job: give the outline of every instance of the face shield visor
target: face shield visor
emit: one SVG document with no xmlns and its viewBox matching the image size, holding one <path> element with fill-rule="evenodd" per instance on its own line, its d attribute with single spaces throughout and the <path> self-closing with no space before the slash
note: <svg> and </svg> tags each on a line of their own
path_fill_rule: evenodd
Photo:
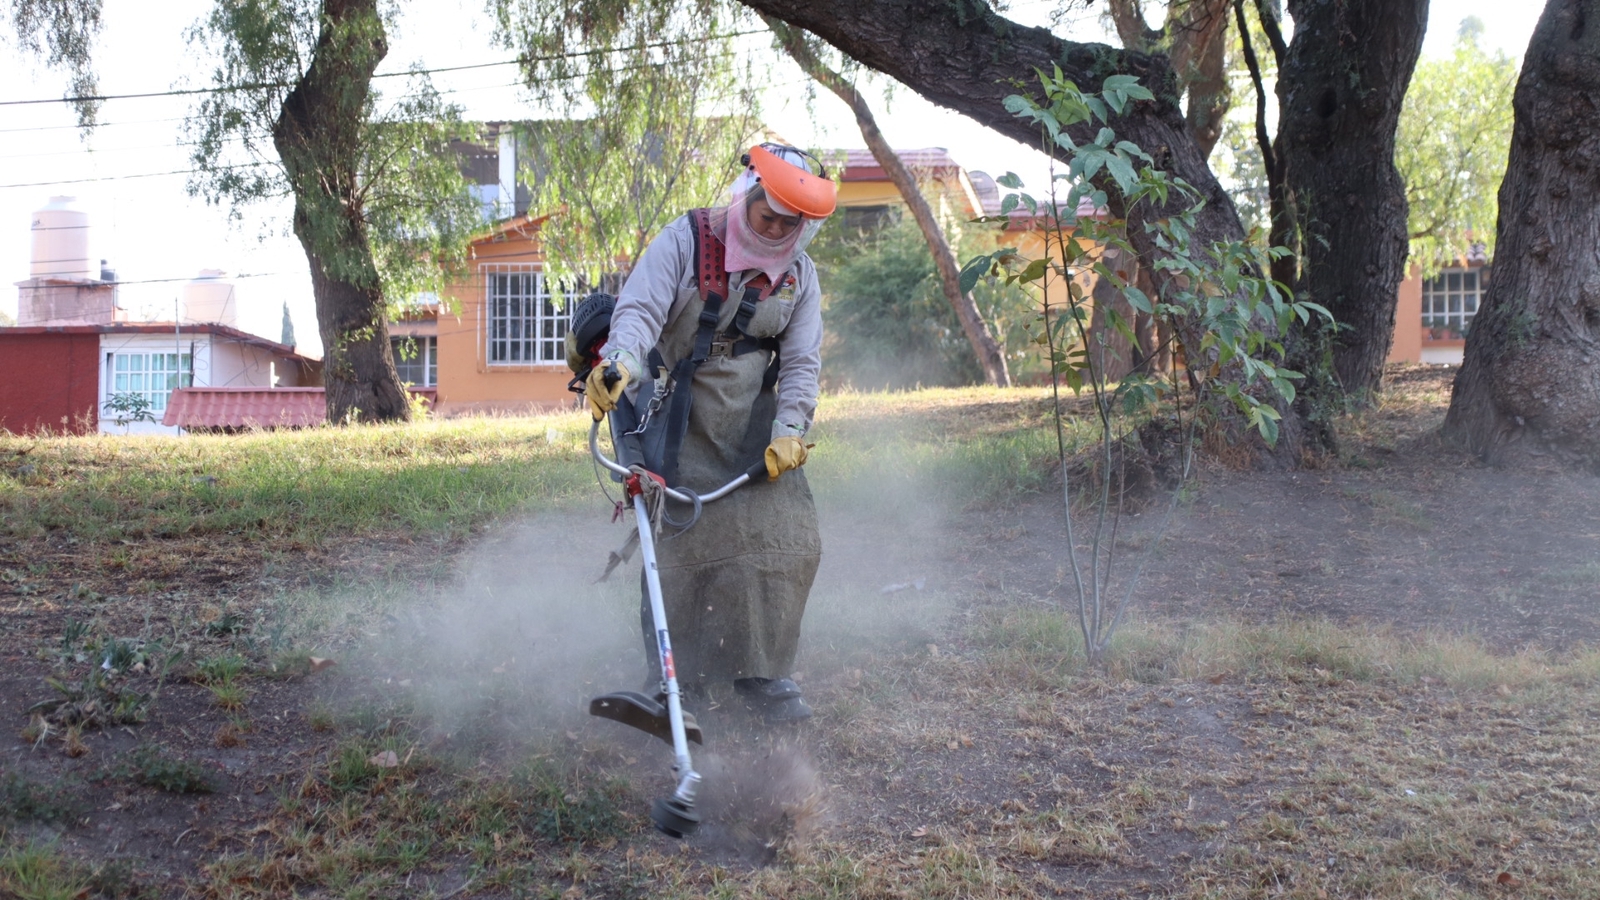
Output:
<svg viewBox="0 0 1600 900">
<path fill-rule="evenodd" d="M 745 167 L 733 184 L 727 209 L 726 244 L 726 270 L 733 273 L 755 268 L 762 271 L 775 283 L 804 251 L 835 207 L 835 188 L 821 163 L 802 151 L 773 143 L 753 147 L 745 159 Z M 752 212 L 759 216 L 763 209 L 759 201 L 780 217 L 798 217 L 799 221 L 790 231 L 778 238 L 766 237 L 751 221 Z"/>
</svg>

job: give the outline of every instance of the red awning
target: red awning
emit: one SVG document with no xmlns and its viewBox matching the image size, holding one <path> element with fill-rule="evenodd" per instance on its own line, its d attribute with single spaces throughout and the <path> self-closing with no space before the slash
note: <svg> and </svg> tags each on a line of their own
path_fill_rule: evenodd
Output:
<svg viewBox="0 0 1600 900">
<path fill-rule="evenodd" d="M 162 423 L 168 426 L 176 425 L 186 428 L 275 428 L 316 426 L 326 421 L 324 388 L 313 387 L 277 388 L 237 387 L 197 387 L 177 389 L 170 396 Z"/>
</svg>

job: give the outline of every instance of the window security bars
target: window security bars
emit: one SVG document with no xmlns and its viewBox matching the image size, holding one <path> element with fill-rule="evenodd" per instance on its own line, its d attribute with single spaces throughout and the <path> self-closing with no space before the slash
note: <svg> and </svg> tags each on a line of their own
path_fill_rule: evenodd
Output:
<svg viewBox="0 0 1600 900">
<path fill-rule="evenodd" d="M 1447 269 L 1423 283 L 1421 309 L 1424 332 L 1436 339 L 1463 337 L 1479 307 L 1481 294 L 1486 282 L 1481 269 Z"/>
<path fill-rule="evenodd" d="M 401 382 L 419 387 L 434 387 L 437 381 L 437 337 L 392 337 L 391 342 L 396 370 Z"/>
<path fill-rule="evenodd" d="M 491 264 L 482 267 L 486 288 L 488 362 L 492 365 L 521 365 L 565 362 L 564 338 L 570 322 L 570 311 L 558 308 L 547 287 L 543 273 L 531 265 Z"/>
<path fill-rule="evenodd" d="M 111 385 L 111 394 L 140 394 L 148 400 L 152 412 L 161 413 L 165 411 L 170 393 L 179 386 L 192 386 L 192 356 L 186 353 L 181 355 L 175 353 L 115 353 L 114 358 Z"/>
</svg>

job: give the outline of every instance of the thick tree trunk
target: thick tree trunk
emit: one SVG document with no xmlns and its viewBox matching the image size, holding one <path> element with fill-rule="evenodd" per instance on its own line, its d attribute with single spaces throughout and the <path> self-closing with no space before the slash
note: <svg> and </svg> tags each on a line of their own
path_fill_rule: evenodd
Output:
<svg viewBox="0 0 1600 900">
<path fill-rule="evenodd" d="M 1026 28 L 997 15 L 986 4 L 935 0 L 856 0 L 846 3 L 815 3 L 808 0 L 741 0 L 746 6 L 816 34 L 861 63 L 896 78 L 928 100 L 957 111 L 998 132 L 1035 147 L 1041 142 L 1036 128 L 1006 111 L 1002 100 L 1035 82 L 1035 70 L 1050 71 L 1056 65 L 1083 90 L 1098 91 L 1107 75 L 1131 74 L 1156 95 L 1153 101 L 1136 103 L 1109 123 L 1119 136 L 1149 151 L 1160 167 L 1192 185 L 1204 202 L 1192 234 L 1198 246 L 1245 237 L 1235 207 L 1210 170 L 1201 151 L 1189 134 L 1173 77 L 1165 58 L 1120 50 L 1103 45 L 1065 42 L 1044 29 Z M 1270 451 L 1255 442 L 1254 457 L 1261 464 L 1297 465 L 1300 458 L 1301 430 L 1296 412 L 1279 406 L 1283 417 L 1279 441 Z M 1155 260 L 1163 254 L 1143 226 L 1144 219 L 1165 216 L 1167 210 L 1141 209 L 1128 218 L 1128 234 L 1141 258 Z M 1091 141 L 1099 124 L 1086 124 L 1073 129 L 1074 140 Z M 1255 441 L 1240 427 L 1218 436 L 1233 441 Z M 1113 194 L 1113 214 L 1122 215 L 1121 200 Z"/>
<path fill-rule="evenodd" d="M 329 422 L 408 420 L 411 408 L 393 363 L 379 279 L 366 233 L 358 175 L 371 76 L 388 50 L 376 0 L 324 0 L 322 26 L 311 65 L 285 100 L 272 134 L 295 197 L 294 230 L 308 258 L 324 354 L 324 379 Z"/>
<path fill-rule="evenodd" d="M 912 175 L 884 138 L 864 97 L 838 73 L 825 66 L 806 44 L 804 34 L 768 16 L 767 22 L 791 56 L 811 78 L 837 95 L 851 108 L 863 138 L 874 157 L 897 189 L 921 231 L 934 261 L 944 294 L 957 317 L 989 384 L 998 387 L 1009 387 L 1011 382 L 1004 351 L 991 332 L 972 296 L 960 290 L 960 266 L 935 216 Z"/>
<path fill-rule="evenodd" d="M 1549 460 L 1600 472 L 1600 237 L 1600 107 L 1600 0 L 1549 0 L 1531 39 L 1514 97 L 1514 128 L 1506 174 L 1500 190 L 1496 263 L 1483 304 L 1472 323 L 1443 430 L 1491 463 L 1517 466 Z"/>
<path fill-rule="evenodd" d="M 1333 372 L 1346 397 L 1362 403 L 1379 387 L 1392 340 L 1398 286 L 1403 277 L 1408 248 L 1406 188 L 1393 162 L 1394 138 L 1405 92 L 1418 57 L 1427 20 L 1428 0 L 1288 0 L 1296 28 L 1276 84 L 1282 113 L 1276 156 L 1300 221 L 1302 261 L 1297 296 L 1329 308 L 1338 324 L 1337 334 L 1326 331 L 1311 346 L 1331 340 Z"/>
</svg>

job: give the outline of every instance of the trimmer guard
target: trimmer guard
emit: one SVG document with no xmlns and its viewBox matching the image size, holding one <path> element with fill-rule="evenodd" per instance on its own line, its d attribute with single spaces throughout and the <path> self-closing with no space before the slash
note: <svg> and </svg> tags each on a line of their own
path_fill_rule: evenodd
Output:
<svg viewBox="0 0 1600 900">
<path fill-rule="evenodd" d="M 613 720 L 645 732 L 662 740 L 669 744 L 673 742 L 670 718 L 667 708 L 655 699 L 634 691 L 618 691 L 593 698 L 590 702 L 589 711 L 591 715 Z M 702 732 L 692 714 L 683 712 L 685 737 L 697 744 L 703 744 Z"/>
</svg>

